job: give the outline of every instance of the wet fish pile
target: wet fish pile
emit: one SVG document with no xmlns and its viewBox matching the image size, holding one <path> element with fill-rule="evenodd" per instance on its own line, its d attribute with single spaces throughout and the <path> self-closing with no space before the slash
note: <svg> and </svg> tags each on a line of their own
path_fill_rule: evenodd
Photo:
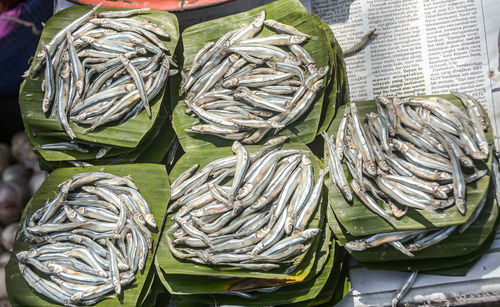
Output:
<svg viewBox="0 0 500 307">
<path fill-rule="evenodd" d="M 364 205 L 397 229 L 395 217 L 399 218 L 406 214 L 408 208 L 435 212 L 455 206 L 463 216 L 467 213 L 466 186 L 487 174 L 489 170 L 476 168 L 478 161 L 489 158 L 490 148 L 485 135 L 488 125 L 487 117 L 477 101 L 470 96 L 452 92 L 463 103 L 466 113 L 448 100 L 437 97 L 422 98 L 418 97 L 388 99 L 384 97 L 376 97 L 378 113 L 366 113 L 366 123 L 360 120 L 356 106 L 353 102 L 346 108 L 336 135 L 330 137 L 323 133 L 327 145 L 330 171 L 333 182 L 349 203 L 353 198 L 351 188 Z M 416 251 L 438 243 L 450 235 L 458 226 L 451 227 L 381 233 L 362 239 L 349 242 L 345 245 L 348 249 L 359 251 L 387 243 L 409 256 Z M 465 231 L 478 217 L 486 201 L 486 194 L 468 220 L 460 228 L 461 232 Z M 353 178 L 349 186 L 343 166 L 342 160 Z M 383 207 L 392 209 L 392 215 L 385 211 Z"/>
<path fill-rule="evenodd" d="M 237 140 L 249 144 L 257 143 L 273 130 L 277 132 L 296 121 L 309 110 L 324 83 L 324 78 L 330 67 L 317 67 L 315 61 L 301 45 L 314 37 L 303 33 L 289 25 L 265 18 L 264 10 L 249 25 L 226 33 L 218 41 L 208 43 L 195 55 L 191 68 L 183 82 L 182 91 L 186 96 L 187 112 L 202 122 L 191 127 L 187 132 L 215 135 L 224 139 Z M 255 37 L 262 29 L 264 25 L 278 34 L 261 37 Z"/>
<path fill-rule="evenodd" d="M 90 305 L 112 296 L 113 291 L 120 295 L 122 287 L 134 282 L 136 272 L 144 268 L 148 253 L 152 248 L 152 236 L 147 227 L 157 228 L 156 223 L 147 203 L 130 178 L 106 173 L 99 171 L 77 174 L 61 184 L 57 196 L 31 215 L 27 214 L 22 231 L 26 239 L 34 245 L 28 250 L 17 253 L 19 268 L 26 282 L 39 294 L 62 305 Z"/>
<path fill-rule="evenodd" d="M 210 265 L 226 265 L 251 270 L 266 270 L 279 268 L 283 262 L 307 251 L 311 241 L 319 232 L 319 228 L 309 228 L 310 221 L 316 213 L 322 189 L 325 172 L 321 171 L 315 183 L 313 166 L 308 151 L 295 149 L 278 149 L 286 138 L 280 137 L 269 141 L 258 151 L 251 153 L 236 140 L 231 148 L 236 155 L 215 160 L 197 172 L 199 165 L 194 165 L 179 176 L 171 185 L 171 203 L 167 212 L 176 212 L 172 219 L 176 222 L 166 231 L 166 240 L 172 254 L 179 259 L 188 259 L 193 262 Z"/>
<path fill-rule="evenodd" d="M 52 117 L 57 117 L 66 134 L 73 140 L 77 137 L 68 123 L 72 122 L 87 126 L 88 132 L 109 123 L 122 123 L 135 116 L 145 108 L 148 116 L 152 117 L 150 103 L 154 97 L 159 94 L 172 70 L 169 65 L 175 65 L 168 54 L 170 51 L 160 39 L 168 39 L 169 35 L 159 26 L 144 19 L 131 17 L 149 10 L 143 9 L 120 11 L 104 11 L 96 14 L 97 6 L 66 26 L 45 45 L 42 40 L 43 50 L 36 56 L 41 59 L 32 70 L 33 76 L 45 66 L 42 88 L 44 95 L 42 103 L 43 112 L 50 113 Z"/>
</svg>

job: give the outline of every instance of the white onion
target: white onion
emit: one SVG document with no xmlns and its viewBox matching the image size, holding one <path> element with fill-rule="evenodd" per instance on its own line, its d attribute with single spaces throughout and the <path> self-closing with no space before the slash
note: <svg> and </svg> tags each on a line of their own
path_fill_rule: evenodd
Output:
<svg viewBox="0 0 500 307">
<path fill-rule="evenodd" d="M 16 183 L 0 183 L 0 223 L 4 224 L 8 224 L 19 221 L 25 204 L 26 194 L 25 187 Z"/>
<path fill-rule="evenodd" d="M 6 251 L 0 253 L 0 267 L 4 267 L 8 264 L 10 257 L 10 253 Z"/>
<path fill-rule="evenodd" d="M 22 184 L 27 184 L 30 178 L 30 171 L 25 168 L 24 165 L 20 164 L 15 164 L 10 166 L 5 169 L 2 175 L 2 181 L 6 183 L 15 182 Z"/>
<path fill-rule="evenodd" d="M 5 267 L 0 267 L 0 298 L 6 298 L 7 296 L 6 284 L 5 277 Z"/>
<path fill-rule="evenodd" d="M 47 172 L 41 171 L 36 171 L 38 172 L 34 172 L 30 179 L 28 184 L 29 190 L 30 195 L 32 195 L 36 192 L 47 176 L 48 175 Z"/>
<path fill-rule="evenodd" d="M 28 140 L 24 132 L 17 132 L 12 138 L 11 143 L 11 153 L 14 158 L 19 162 L 24 164 L 28 168 L 38 168 L 37 157 L 31 149 L 29 145 Z"/>
</svg>

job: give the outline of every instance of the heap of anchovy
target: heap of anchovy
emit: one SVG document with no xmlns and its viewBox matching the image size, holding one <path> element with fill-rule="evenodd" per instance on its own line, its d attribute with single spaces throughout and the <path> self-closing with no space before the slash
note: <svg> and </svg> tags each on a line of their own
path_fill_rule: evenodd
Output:
<svg viewBox="0 0 500 307">
<path fill-rule="evenodd" d="M 477 100 L 468 95 L 452 92 L 464 105 L 466 113 L 448 100 L 437 97 L 413 97 L 401 99 L 380 97 L 376 98 L 378 114 L 373 112 L 366 115 L 366 123 L 360 121 L 355 103 L 347 106 L 336 135 L 329 137 L 323 132 L 327 145 L 331 177 L 337 188 L 348 202 L 352 200 L 351 188 L 365 206 L 395 227 L 395 220 L 383 209 L 388 203 L 394 216 L 398 218 L 404 215 L 409 207 L 419 210 L 436 211 L 455 206 L 461 214 L 466 215 L 466 185 L 485 176 L 488 171 L 475 169 L 475 161 L 487 159 L 490 151 L 488 141 L 485 135 L 488 125 L 487 117 Z M 414 230 L 377 234 L 368 238 L 347 243 L 346 247 L 352 250 L 362 250 L 385 243 L 389 243 L 407 255 L 444 240 L 457 226 L 425 230 Z M 484 196 L 466 223 L 461 226 L 460 231 L 465 231 L 478 217 L 486 201 Z M 352 177 L 350 188 L 341 162 L 344 161 Z M 385 205 L 380 207 L 377 201 Z"/>
<path fill-rule="evenodd" d="M 183 93 L 187 92 L 185 101 L 187 112 L 203 123 L 191 127 L 187 132 L 215 135 L 224 139 L 237 140 L 249 144 L 258 142 L 273 129 L 277 132 L 300 118 L 311 106 L 324 82 L 324 78 L 330 67 L 317 67 L 314 60 L 300 44 L 315 37 L 303 33 L 291 26 L 270 19 L 266 20 L 264 10 L 250 24 L 227 33 L 217 41 L 208 43 L 195 56 L 190 70 L 185 78 L 181 89 Z M 262 30 L 263 25 L 280 34 L 263 37 L 253 37 Z"/>
<path fill-rule="evenodd" d="M 254 153 L 249 153 L 239 142 L 235 141 L 232 148 L 235 155 L 215 160 L 196 173 L 199 165 L 195 165 L 184 172 L 171 185 L 171 203 L 167 212 L 177 212 L 173 217 L 175 222 L 166 233 L 166 240 L 172 254 L 179 259 L 188 259 L 193 262 L 210 265 L 226 265 L 251 270 L 267 270 L 279 268 L 282 262 L 307 251 L 311 241 L 319 232 L 319 228 L 308 228 L 309 223 L 317 210 L 321 193 L 325 172 L 320 172 L 319 177 L 314 184 L 314 171 L 307 151 L 295 149 L 278 149 L 286 138 L 280 137 L 268 141 L 261 149 Z"/>
<path fill-rule="evenodd" d="M 27 283 L 39 294 L 63 305 L 90 305 L 107 298 L 112 298 L 111 291 L 120 294 L 122 287 L 132 283 L 138 270 L 142 270 L 145 266 L 147 255 L 153 244 L 151 233 L 147 226 L 157 228 L 156 223 L 147 203 L 129 177 L 124 177 L 98 171 L 77 174 L 60 185 L 60 190 L 55 198 L 47 201 L 45 205 L 30 216 L 30 211 L 25 220 L 22 233 L 33 245 L 29 250 L 20 252 L 16 255 L 19 262 L 19 268 Z"/>
<path fill-rule="evenodd" d="M 118 121 L 122 123 L 135 116 L 144 108 L 151 119 L 150 102 L 162 89 L 170 72 L 170 64 L 176 65 L 167 54 L 169 50 L 158 37 L 169 38 L 162 28 L 146 20 L 130 17 L 148 10 L 144 9 L 121 11 L 107 11 L 96 14 L 97 6 L 59 31 L 46 45 L 42 42 L 43 50 L 37 55 L 40 59 L 32 71 L 33 76 L 45 66 L 44 79 L 42 83 L 44 94 L 42 105 L 43 113 L 51 112 L 51 116 L 58 118 L 61 125 L 70 138 L 74 139 L 75 135 L 68 123 L 73 122 L 89 126 L 87 132 L 105 124 Z"/>
</svg>

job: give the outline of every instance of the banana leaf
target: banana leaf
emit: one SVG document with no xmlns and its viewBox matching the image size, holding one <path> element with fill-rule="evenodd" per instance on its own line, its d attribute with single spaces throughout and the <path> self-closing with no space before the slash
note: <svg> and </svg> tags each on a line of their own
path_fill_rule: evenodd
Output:
<svg viewBox="0 0 500 307">
<path fill-rule="evenodd" d="M 330 297 L 328 301 L 317 304 L 311 304 L 311 306 L 315 306 L 328 307 L 334 306 L 338 303 L 349 293 L 351 289 L 348 266 L 345 260 L 341 265 L 341 271 L 340 275 L 338 279 L 339 279 L 334 290 L 330 293 Z M 329 293 L 324 293 L 327 294 Z"/>
<path fill-rule="evenodd" d="M 134 164 L 132 165 L 114 165 L 94 167 L 57 169 L 49 175 L 35 194 L 26 209 L 21 220 L 21 225 L 26 217 L 27 212 L 30 206 L 33 212 L 42 207 L 47 199 L 52 199 L 58 189 L 57 185 L 76 174 L 103 168 L 105 172 L 123 176 L 130 175 L 141 193 L 148 203 L 158 225 L 162 224 L 164 217 L 164 211 L 170 194 L 168 178 L 164 166 L 156 164 Z M 27 250 L 30 245 L 21 234 L 17 233 L 12 255 L 6 269 L 6 284 L 10 301 L 13 306 L 54 306 L 54 304 L 34 292 L 28 285 L 19 272 L 17 259 L 14 255 L 23 250 Z M 154 275 L 154 268 L 153 264 L 154 254 L 149 254 L 147 260 L 146 265 L 143 271 L 136 274 L 136 280 L 130 285 L 124 287 L 122 296 L 101 301 L 98 306 L 135 305 L 141 302 L 149 291 Z M 151 229 L 154 242 L 159 240 L 159 229 Z"/>
<path fill-rule="evenodd" d="M 242 291 L 257 288 L 262 288 L 282 285 L 285 283 L 290 284 L 292 283 L 281 280 L 275 280 L 255 278 L 239 278 L 223 279 L 211 276 L 199 276 L 195 278 L 191 275 L 173 274 L 167 275 L 159 266 L 157 261 L 155 261 L 156 268 L 158 275 L 162 275 L 162 280 L 165 287 L 171 294 L 176 295 L 215 294 L 230 291 Z M 331 241 L 332 233 L 328 228 L 322 234 L 319 240 L 320 243 L 317 247 L 318 251 L 312 265 L 312 269 L 309 270 L 309 275 L 304 280 L 299 282 L 307 281 L 319 274 L 327 260 L 330 251 L 329 246 Z"/>
<path fill-rule="evenodd" d="M 335 249 L 335 244 L 330 245 L 330 252 L 327 260 L 323 268 L 317 276 L 309 281 L 284 286 L 273 292 L 269 293 L 251 292 L 250 294 L 255 296 L 255 298 L 249 299 L 231 295 L 223 295 L 219 294 L 209 295 L 192 295 L 174 296 L 175 302 L 185 303 L 183 302 L 198 303 L 200 307 L 203 304 L 239 305 L 248 306 L 279 305 L 298 303 L 310 300 L 316 297 L 320 292 L 326 283 L 330 275 L 333 271 L 335 259 L 339 257 Z"/>
<path fill-rule="evenodd" d="M 308 276 L 314 261 L 316 250 L 315 244 L 319 241 L 317 236 L 313 241 L 308 253 L 296 257 L 293 261 L 294 264 L 299 263 L 296 270 L 290 274 L 284 274 L 281 269 L 273 270 L 266 272 L 250 272 L 232 267 L 216 267 L 197 265 L 188 261 L 182 261 L 175 258 L 170 252 L 165 240 L 161 241 L 157 255 L 159 267 L 164 271 L 167 276 L 172 275 L 186 275 L 228 277 L 280 279 L 292 282 L 302 281 Z M 189 152 L 182 156 L 172 170 L 170 176 L 173 180 L 179 176 L 182 172 L 196 163 L 200 164 L 200 168 L 212 161 L 218 158 L 233 155 L 231 148 L 221 148 L 208 151 L 203 151 Z M 322 229 L 324 221 L 325 214 L 320 214 L 324 209 L 317 211 L 316 215 L 311 221 L 309 227 L 318 227 Z M 315 169 L 315 174 L 318 174 L 320 166 L 320 161 L 311 155 L 313 168 Z M 169 215 L 166 220 L 165 230 L 175 223 L 171 219 L 172 215 Z M 308 149 L 303 145 L 294 145 L 290 144 L 283 147 L 287 148 Z M 247 146 L 248 152 L 255 152 L 260 146 Z"/>
<path fill-rule="evenodd" d="M 463 224 L 469 217 L 487 190 L 490 177 L 489 173 L 479 180 L 467 185 L 467 210 L 465 215 L 461 215 L 458 211 L 455 206 L 446 209 L 433 212 L 409 208 L 407 214 L 395 222 L 398 230 L 423 229 L 435 227 L 442 227 Z M 377 233 L 395 231 L 395 229 L 382 218 L 377 215 L 370 210 L 354 195 L 352 203 L 347 202 L 334 185 L 331 180 L 326 180 L 329 191 L 329 204 L 332 206 L 336 216 L 342 225 L 352 236 L 362 236 Z M 356 103 L 361 121 L 364 121 L 365 114 L 372 112 L 377 112 L 375 101 L 361 101 Z M 331 135 L 337 131 L 345 106 L 341 106 L 338 111 L 339 116 L 337 116 L 328 130 L 328 134 Z M 491 153 L 488 161 L 475 161 L 477 169 L 491 169 Z M 446 99 L 463 109 L 463 107 L 459 100 L 450 95 L 436 95 Z M 492 145 L 493 137 L 492 130 L 490 127 L 487 133 L 488 140 Z M 345 165 L 344 170 L 348 178 L 348 182 L 352 179 Z M 388 213 L 392 212 L 387 204 L 384 208 Z"/>
<path fill-rule="evenodd" d="M 338 255 L 338 259 L 336 256 L 335 261 L 332 271 L 328 279 L 320 293 L 313 300 L 308 303 L 308 306 L 315 306 L 323 304 L 328 302 L 331 300 L 339 282 L 342 281 L 343 286 L 342 274 L 342 270 L 346 263 L 344 260 L 346 253 L 345 249 L 340 248 L 337 244 L 336 249 L 336 255 Z"/>
<path fill-rule="evenodd" d="M 152 116 L 150 120 L 145 112 L 141 112 L 137 117 L 130 119 L 121 125 L 111 124 L 89 133 L 84 133 L 85 127 L 72 123 L 70 125 L 78 139 L 89 142 L 121 147 L 133 148 L 137 146 L 146 134 L 152 127 L 157 118 L 165 90 L 165 88 L 151 101 Z M 43 94 L 41 90 L 41 83 L 44 77 L 42 71 L 33 77 L 28 76 L 21 85 L 19 100 L 23 120 L 31 146 L 42 145 L 40 140 L 30 137 L 31 128 L 38 130 L 64 132 L 59 122 L 56 118 L 46 116 L 41 109 Z M 91 9 L 86 6 L 75 6 L 63 10 L 55 14 L 46 24 L 41 36 L 41 41 L 48 42 L 60 30 L 72 21 Z M 171 50 L 175 50 L 176 45 L 179 38 L 179 29 L 177 20 L 174 14 L 162 11 L 150 10 L 139 16 L 161 26 L 171 37 L 169 40 L 163 40 L 164 44 Z M 116 8 L 99 8 L 97 12 L 108 10 L 116 10 Z M 46 159 L 55 152 L 46 152 Z M 40 60 L 35 58 L 32 67 Z M 41 44 L 38 45 L 37 54 L 41 49 Z"/>
<path fill-rule="evenodd" d="M 498 214 L 498 208 L 494 203 L 492 194 L 490 194 L 484 208 L 476 221 L 461 235 L 456 229 L 449 237 L 438 244 L 429 247 L 419 251 L 414 252 L 414 257 L 409 257 L 391 247 L 381 246 L 360 251 L 352 251 L 351 254 L 357 261 L 364 263 L 377 263 L 390 261 L 392 266 L 397 260 L 403 260 L 409 263 L 415 263 L 419 259 L 427 259 L 433 263 L 426 267 L 428 271 L 432 267 L 439 268 L 440 264 L 435 260 L 430 258 L 445 258 L 463 256 L 467 255 L 479 249 L 496 227 L 495 225 Z M 337 221 L 337 226 L 335 232 L 336 236 L 342 245 L 343 244 L 357 238 L 348 233 Z M 426 261 L 422 261 L 423 265 L 428 265 Z M 493 193 L 491 188 L 489 193 Z"/>
<path fill-rule="evenodd" d="M 332 64 L 331 75 L 329 84 L 325 94 L 326 95 L 321 114 L 321 121 L 317 133 L 327 130 L 333 120 L 336 109 L 341 105 L 348 102 L 348 99 L 344 100 L 340 99 L 345 97 L 342 91 L 342 85 L 347 79 L 342 51 L 329 25 L 322 21 L 318 15 L 312 15 L 313 19 L 317 22 L 318 26 L 323 30 L 330 45 L 330 60 Z"/>
<path fill-rule="evenodd" d="M 103 157 L 97 160 L 95 157 L 100 148 L 108 145 L 82 141 L 78 141 L 91 150 L 89 153 L 83 153 L 72 151 L 35 150 L 35 152 L 45 160 L 49 162 L 72 161 L 86 161 L 92 164 L 117 164 L 131 162 L 145 162 L 158 163 L 165 154 L 175 135 L 170 122 L 167 118 L 169 113 L 169 107 L 165 105 L 167 101 L 161 103 L 158 115 L 152 127 L 143 137 L 139 143 L 135 148 L 118 147 L 114 147 Z M 28 137 L 29 141 L 36 139 L 36 143 L 46 144 L 64 141 L 68 141 L 65 132 L 38 132 L 28 125 L 25 130 L 33 132 Z M 144 153 L 145 160 L 140 160 L 138 157 Z M 158 143 L 152 141 L 158 139 Z M 127 157 L 124 161 L 122 157 Z M 159 154 L 162 157 L 158 158 Z M 152 151 L 150 149 L 157 149 Z M 150 156 L 147 155 L 151 152 Z"/>
<path fill-rule="evenodd" d="M 94 165 L 107 165 L 133 163 L 158 163 L 162 161 L 173 141 L 175 135 L 170 122 L 165 118 L 162 120 L 157 122 L 151 132 L 150 131 L 136 148 L 120 154 L 111 156 L 106 155 L 102 158 L 84 161 Z M 74 166 L 67 161 L 48 161 L 36 151 L 35 152 L 38 158 L 41 169 L 49 171 L 57 168 L 66 167 L 70 167 Z"/>
<path fill-rule="evenodd" d="M 280 0 L 275 2 L 241 13 L 198 24 L 187 28 L 182 34 L 184 65 L 183 69 L 186 74 L 189 70 L 196 53 L 209 42 L 215 41 L 227 32 L 240 27 L 244 23 L 249 24 L 261 10 L 266 9 L 266 18 L 272 19 L 292 25 L 300 31 L 319 37 L 319 40 L 310 40 L 302 45 L 310 54 L 319 66 L 332 65 L 329 61 L 329 46 L 324 33 L 316 24 L 311 16 L 298 0 Z M 179 101 L 176 105 L 173 115 L 173 126 L 184 151 L 207 149 L 218 147 L 230 146 L 233 142 L 211 135 L 190 134 L 184 131 L 193 125 L 194 118 L 187 115 L 184 101 Z M 323 93 L 325 84 L 317 96 L 314 105 L 303 117 L 282 131 L 278 135 L 289 135 L 291 143 L 301 143 L 305 144 L 311 142 L 315 137 L 317 128 L 320 122 L 320 118 L 324 97 Z M 266 36 L 275 33 L 265 27 L 256 37 Z"/>
<path fill-rule="evenodd" d="M 434 261 L 425 259 L 417 260 L 409 260 L 385 262 L 374 263 L 366 262 L 358 262 L 369 269 L 384 270 L 412 271 L 417 270 L 423 273 L 436 275 L 459 276 L 464 276 L 473 265 L 478 262 L 482 255 L 488 251 L 496 237 L 496 232 L 500 220 L 498 216 L 491 232 L 477 250 L 462 256 L 441 258 L 440 261 Z"/>
</svg>

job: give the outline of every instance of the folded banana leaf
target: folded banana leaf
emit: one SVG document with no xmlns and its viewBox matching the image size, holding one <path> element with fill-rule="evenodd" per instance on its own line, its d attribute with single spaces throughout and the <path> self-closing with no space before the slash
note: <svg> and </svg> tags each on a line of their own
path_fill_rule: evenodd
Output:
<svg viewBox="0 0 500 307">
<path fill-rule="evenodd" d="M 489 173 L 477 181 L 467 185 L 467 192 L 466 196 L 467 204 L 467 210 L 465 215 L 461 215 L 458 211 L 455 206 L 435 212 L 431 212 L 409 208 L 407 214 L 401 218 L 396 220 L 397 229 L 395 229 L 382 218 L 375 214 L 369 209 L 354 195 L 352 203 L 347 202 L 329 178 L 326 183 L 329 188 L 329 204 L 332 206 L 337 218 L 343 227 L 353 236 L 363 236 L 383 232 L 388 232 L 398 230 L 423 229 L 437 227 L 442 227 L 463 224 L 469 217 L 487 190 L 490 177 Z M 377 111 L 375 102 L 373 101 L 361 101 L 356 103 L 361 121 L 364 121 L 365 114 Z M 491 169 L 491 153 L 488 161 L 475 161 L 476 169 Z M 328 130 L 328 134 L 331 135 L 337 131 L 342 116 L 337 116 Z M 463 109 L 461 102 L 452 95 L 435 95 L 446 99 Z M 493 137 L 491 125 L 487 133 L 488 140 L 492 145 Z M 348 182 L 352 179 L 347 169 L 344 164 L 344 170 L 348 178 Z M 342 114 L 346 106 L 342 106 L 338 110 L 337 114 Z M 392 213 L 390 209 L 387 205 L 384 209 L 389 213 Z"/>
<path fill-rule="evenodd" d="M 335 256 L 334 261 L 331 272 L 326 282 L 320 292 L 311 300 L 301 302 L 292 304 L 286 304 L 286 306 L 294 307 L 307 306 L 315 306 L 320 305 L 331 300 L 333 294 L 339 282 L 342 278 L 342 272 L 346 251 L 338 245 L 334 243 L 332 243 L 335 247 Z"/>
<path fill-rule="evenodd" d="M 165 91 L 165 86 L 151 102 L 152 116 L 150 120 L 144 111 L 120 125 L 114 124 L 107 125 L 92 132 L 84 133 L 85 127 L 70 122 L 70 125 L 79 140 L 112 146 L 130 148 L 136 147 L 151 129 L 157 120 Z M 44 114 L 41 108 L 43 93 L 41 89 L 41 84 L 44 77 L 42 71 L 33 77 L 29 75 L 22 84 L 20 90 L 19 101 L 24 124 L 28 135 L 30 135 L 32 130 L 49 132 L 51 131 L 64 133 L 58 120 Z M 170 35 L 170 39 L 161 39 L 170 50 L 175 50 L 179 37 L 179 28 L 175 15 L 164 11 L 150 10 L 139 16 L 160 26 Z M 40 41 L 48 42 L 52 37 L 69 23 L 90 10 L 90 7 L 82 6 L 77 6 L 68 8 L 57 13 L 46 23 Z M 30 146 L 44 145 L 44 138 L 30 138 Z M 52 151 L 46 151 L 42 154 L 46 160 L 53 160 L 52 156 L 57 154 Z M 116 10 L 116 8 L 100 8 L 96 11 Z M 59 142 L 70 139 L 61 134 Z M 35 58 L 32 67 L 40 60 Z M 37 54 L 41 49 L 41 44 L 38 45 Z"/>
<path fill-rule="evenodd" d="M 330 244 L 333 233 L 327 228 L 319 239 L 320 244 L 316 247 L 318 251 L 316 259 L 311 263 L 312 267 L 309 271 L 309 275 L 304 280 L 295 282 L 290 280 L 269 279 L 257 278 L 219 278 L 212 276 L 198 276 L 194 279 L 192 275 L 174 274 L 167 274 L 155 263 L 158 275 L 161 275 L 163 284 L 170 294 L 177 295 L 218 294 L 230 291 L 247 291 L 250 289 L 263 288 L 286 285 L 297 283 L 297 284 L 308 281 L 316 277 L 322 270 L 330 254 Z"/>
<path fill-rule="evenodd" d="M 280 305 L 286 305 L 308 301 L 312 300 L 320 293 L 330 276 L 334 271 L 334 264 L 340 264 L 334 260 L 339 259 L 343 255 L 337 255 L 336 249 L 336 245 L 332 243 L 327 261 L 317 275 L 309 281 L 284 286 L 273 292 L 267 293 L 253 292 L 249 293 L 255 297 L 251 299 L 247 298 L 243 298 L 233 295 L 214 294 L 210 295 L 190 295 L 174 296 L 174 302 L 182 304 L 186 302 L 200 304 L 197 306 L 203 306 L 202 304 L 240 305 L 247 306 Z"/>
<path fill-rule="evenodd" d="M 497 217 L 496 221 L 491 232 L 480 246 L 480 247 L 472 252 L 462 256 L 458 256 L 442 258 L 437 261 L 429 259 L 411 260 L 412 259 L 405 260 L 373 263 L 369 262 L 358 262 L 369 269 L 387 270 L 410 271 L 418 270 L 426 274 L 454 276 L 465 276 L 469 269 L 478 262 L 482 255 L 488 251 L 495 239 L 500 219 Z"/>
<path fill-rule="evenodd" d="M 195 25 L 187 28 L 182 35 L 184 65 L 183 69 L 186 74 L 189 70 L 194 57 L 199 50 L 209 42 L 215 41 L 229 31 L 239 28 L 241 24 L 250 23 L 260 11 L 266 9 L 266 18 L 276 20 L 294 26 L 300 31 L 318 37 L 318 40 L 310 40 L 302 45 L 309 53 L 319 66 L 334 65 L 330 62 L 329 53 L 331 46 L 326 38 L 323 30 L 318 27 L 316 22 L 298 0 L 280 0 L 275 2 L 244 12 Z M 192 150 L 207 149 L 217 147 L 230 146 L 232 142 L 215 136 L 192 134 L 184 131 L 193 125 L 194 118 L 187 115 L 185 104 L 182 100 L 174 103 L 175 107 L 173 114 L 173 126 L 183 148 L 186 152 Z M 324 97 L 323 93 L 325 85 L 322 86 L 321 95 L 317 95 L 314 105 L 303 117 L 278 134 L 290 136 L 292 143 L 310 143 L 314 138 L 319 125 Z M 275 33 L 265 27 L 256 37 L 266 36 Z"/>
<path fill-rule="evenodd" d="M 334 306 L 342 300 L 351 290 L 351 286 L 350 282 L 348 266 L 346 261 L 341 263 L 341 270 L 340 275 L 333 291 L 323 292 L 323 290 L 315 301 L 311 302 L 310 306 L 314 306 L 329 307 Z"/>
<path fill-rule="evenodd" d="M 369 262 L 376 264 L 382 262 L 391 261 L 390 266 L 397 270 L 404 269 L 406 264 L 410 265 L 410 261 L 417 269 L 418 260 L 422 258 L 421 265 L 418 269 L 430 270 L 433 268 L 450 268 L 444 259 L 451 257 L 467 256 L 471 253 L 480 249 L 489 236 L 497 229 L 496 224 L 498 213 L 498 206 L 495 205 L 492 195 L 490 194 L 484 208 L 476 221 L 461 235 L 456 229 L 449 237 L 438 244 L 429 247 L 419 251 L 414 252 L 414 257 L 409 257 L 403 254 L 392 247 L 382 246 L 372 248 L 357 252 L 352 250 L 351 254 L 356 260 L 365 264 Z M 336 236 L 341 244 L 358 238 L 348 233 L 337 220 L 333 224 Z M 397 266 L 395 261 L 405 260 L 403 265 Z M 436 261 L 436 258 L 443 258 L 443 261 Z M 461 259 L 457 264 L 462 264 Z M 490 189 L 489 193 L 493 193 Z"/>
<path fill-rule="evenodd" d="M 103 168 L 103 171 L 122 176 L 130 175 L 132 179 L 147 202 L 156 221 L 157 225 L 162 225 L 165 207 L 168 202 L 170 191 L 168 177 L 164 166 L 156 164 L 134 164 L 132 165 L 112 165 L 99 167 L 73 168 L 57 169 L 49 175 L 35 194 L 26 209 L 21 220 L 21 226 L 30 207 L 33 212 L 44 205 L 46 200 L 54 197 L 60 183 L 76 174 Z M 17 233 L 11 258 L 6 268 L 6 284 L 10 301 L 13 306 L 56 306 L 37 294 L 30 288 L 20 273 L 17 260 L 15 254 L 29 248 L 30 244 L 24 240 L 24 235 Z M 146 265 L 143 271 L 137 272 L 135 282 L 123 288 L 123 295 L 114 298 L 101 301 L 97 306 L 136 305 L 142 302 L 149 291 L 154 275 L 154 266 L 152 265 L 154 257 L 153 251 L 147 258 Z M 155 246 L 159 239 L 159 229 L 151 230 Z"/>
<path fill-rule="evenodd" d="M 334 117 L 336 109 L 349 101 L 346 88 L 343 88 L 343 84 L 347 82 L 347 80 L 344 61 L 341 48 L 328 24 L 322 21 L 320 17 L 316 15 L 312 15 L 313 19 L 324 32 L 331 48 L 329 57 L 332 64 L 332 68 L 330 71 L 330 80 L 325 93 L 325 99 L 321 114 L 320 125 L 317 131 L 318 134 L 328 129 Z"/>
<path fill-rule="evenodd" d="M 95 159 L 95 155 L 92 160 L 87 160 L 83 161 L 95 165 L 109 165 L 125 163 L 158 163 L 162 161 L 176 136 L 169 121 L 165 118 L 161 121 L 158 121 L 154 128 L 150 131 L 136 148 L 119 154 L 110 156 L 106 155 L 99 159 Z M 41 169 L 48 171 L 58 168 L 65 167 L 70 167 L 75 166 L 68 162 L 68 160 L 47 161 L 38 151 L 34 151 L 38 158 Z"/>
<path fill-rule="evenodd" d="M 289 274 L 284 274 L 283 269 L 278 269 L 267 272 L 251 272 L 233 267 L 215 267 L 199 265 L 186 261 L 182 261 L 174 257 L 170 252 L 165 240 L 161 240 L 157 254 L 158 272 L 160 267 L 168 278 L 172 275 L 189 275 L 240 278 L 256 278 L 288 280 L 290 282 L 296 282 L 303 281 L 309 274 L 315 261 L 317 250 L 316 246 L 321 243 L 318 236 L 313 240 L 310 250 L 304 255 L 299 255 L 291 261 L 298 266 L 296 270 Z M 196 163 L 203 167 L 210 162 L 218 158 L 229 156 L 233 155 L 231 149 L 226 147 L 205 151 L 188 152 L 182 156 L 171 171 L 170 177 L 174 180 L 184 171 Z M 326 214 L 323 213 L 326 207 L 326 202 L 323 202 L 322 209 L 317 211 L 316 215 L 311 221 L 309 227 L 318 227 L 323 229 Z M 312 163 L 316 176 L 319 172 L 321 166 L 320 161 L 311 154 Z M 283 146 L 286 148 L 294 148 L 307 150 L 306 145 L 295 145 L 292 144 Z M 168 215 L 165 224 L 165 229 L 167 229 L 175 222 L 171 220 L 172 215 Z M 247 146 L 248 151 L 251 152 L 258 150 L 259 146 Z"/>
</svg>

